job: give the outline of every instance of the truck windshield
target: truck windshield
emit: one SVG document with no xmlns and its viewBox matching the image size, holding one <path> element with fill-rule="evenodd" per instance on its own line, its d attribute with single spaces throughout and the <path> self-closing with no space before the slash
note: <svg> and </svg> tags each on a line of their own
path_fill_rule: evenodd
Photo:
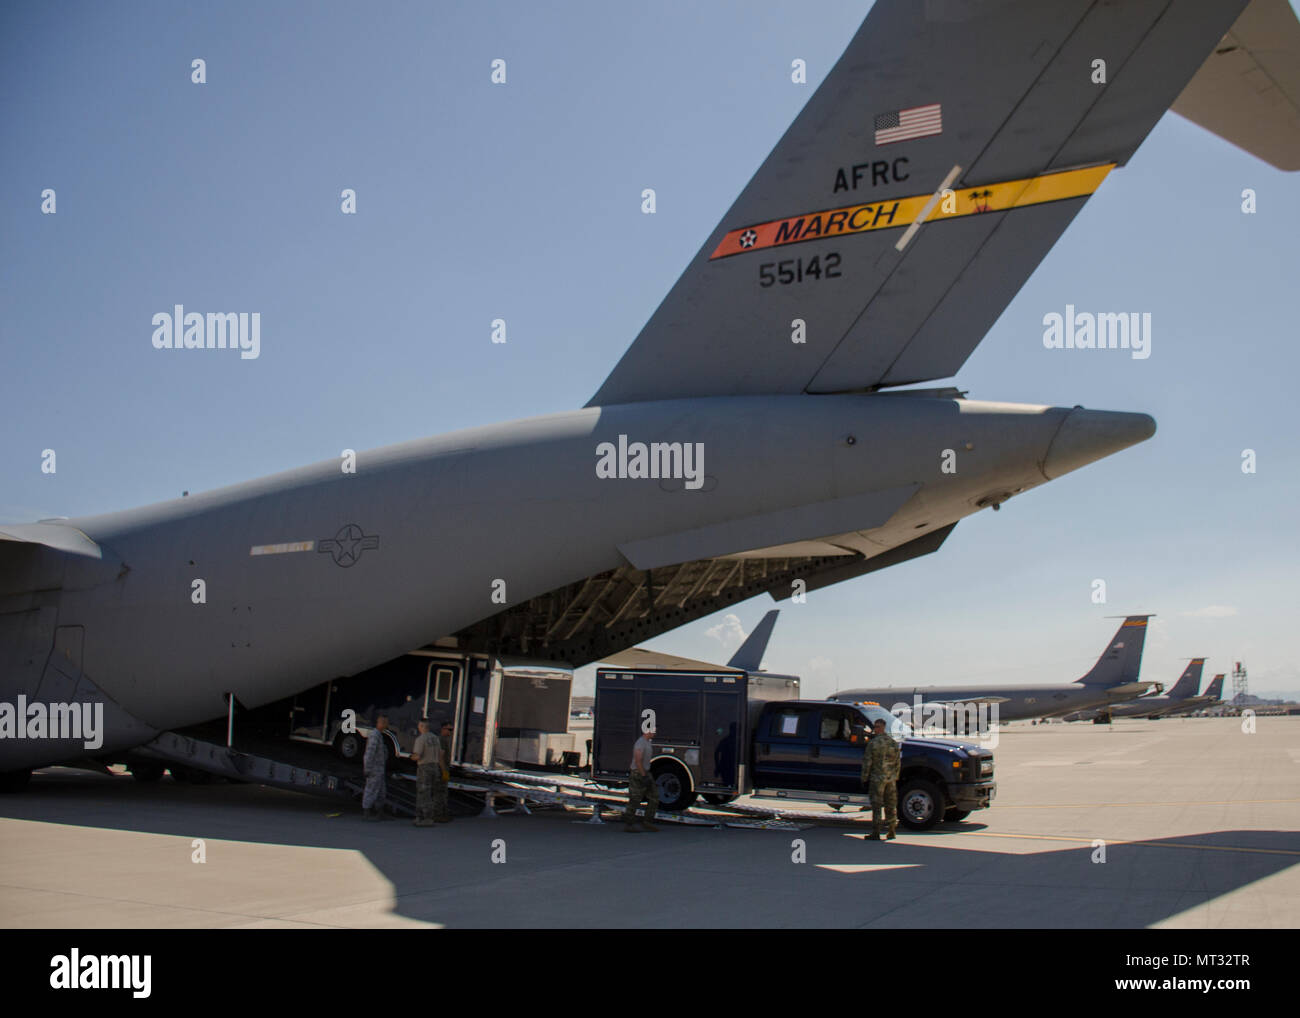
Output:
<svg viewBox="0 0 1300 1018">
<path fill-rule="evenodd" d="M 868 730 L 877 718 L 883 718 L 886 723 L 886 729 L 890 735 L 897 739 L 913 737 L 914 733 L 911 727 L 896 716 L 877 704 L 857 704 L 858 709 L 867 717 Z"/>
</svg>

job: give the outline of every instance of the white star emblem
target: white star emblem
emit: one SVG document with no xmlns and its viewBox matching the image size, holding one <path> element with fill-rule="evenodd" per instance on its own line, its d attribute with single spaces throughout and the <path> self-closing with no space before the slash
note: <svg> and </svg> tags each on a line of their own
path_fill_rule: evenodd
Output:
<svg viewBox="0 0 1300 1018">
<path fill-rule="evenodd" d="M 752 229 L 748 229 L 741 234 L 739 240 L 742 248 L 750 248 L 756 243 L 757 235 Z"/>
</svg>

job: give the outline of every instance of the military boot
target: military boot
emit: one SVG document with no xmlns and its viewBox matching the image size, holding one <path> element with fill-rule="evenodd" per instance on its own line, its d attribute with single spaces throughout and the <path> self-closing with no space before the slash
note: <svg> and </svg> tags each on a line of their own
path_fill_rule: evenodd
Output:
<svg viewBox="0 0 1300 1018">
<path fill-rule="evenodd" d="M 897 821 L 889 822 L 886 838 L 886 840 L 896 840 Z"/>
<path fill-rule="evenodd" d="M 873 840 L 877 841 L 881 840 L 881 821 L 878 811 L 873 810 L 872 829 L 872 834 L 868 836 L 867 840 Z"/>
</svg>

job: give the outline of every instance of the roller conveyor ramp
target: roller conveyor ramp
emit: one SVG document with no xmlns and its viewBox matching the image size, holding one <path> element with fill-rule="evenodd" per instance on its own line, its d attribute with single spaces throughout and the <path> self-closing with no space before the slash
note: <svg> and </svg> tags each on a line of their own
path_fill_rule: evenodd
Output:
<svg viewBox="0 0 1300 1018">
<path fill-rule="evenodd" d="M 360 767 L 291 745 L 278 744 L 229 746 L 177 732 L 164 732 L 149 743 L 135 750 L 134 754 L 168 764 L 189 767 L 237 781 L 264 785 L 349 801 L 359 801 L 364 787 L 364 779 Z M 390 771 L 387 784 L 388 804 L 396 812 L 414 816 L 415 798 L 413 781 L 403 781 L 402 771 Z"/>
<path fill-rule="evenodd" d="M 165 732 L 133 753 L 165 764 L 187 767 L 241 782 L 265 785 L 359 804 L 364 785 L 361 769 L 318 750 L 273 740 L 243 741 L 230 747 L 214 740 L 176 732 Z M 626 804 L 626 793 L 578 776 L 538 772 L 493 769 L 467 765 L 454 767 L 448 790 L 482 798 L 484 806 L 480 816 L 491 817 L 501 812 L 530 813 L 530 806 L 567 808 L 590 811 L 587 823 L 605 823 L 604 816 L 621 813 Z M 657 813 L 656 822 L 698 827 L 800 830 L 816 822 L 844 821 L 848 818 L 742 804 L 710 807 L 709 812 Z M 387 785 L 387 803 L 395 812 L 415 816 L 415 775 L 402 770 L 390 770 Z"/>
</svg>

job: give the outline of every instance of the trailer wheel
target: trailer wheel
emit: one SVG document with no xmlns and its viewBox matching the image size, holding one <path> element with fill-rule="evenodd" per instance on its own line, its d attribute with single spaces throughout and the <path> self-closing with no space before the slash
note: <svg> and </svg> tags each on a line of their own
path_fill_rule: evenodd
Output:
<svg viewBox="0 0 1300 1018">
<path fill-rule="evenodd" d="M 918 778 L 913 778 L 904 783 L 898 794 L 898 815 L 905 826 L 918 830 L 928 830 L 938 824 L 945 813 L 943 793 L 931 782 Z"/>
<path fill-rule="evenodd" d="M 732 802 L 739 796 L 713 793 L 703 793 L 704 800 L 714 806 L 722 806 Z"/>
<path fill-rule="evenodd" d="M 151 783 L 159 781 L 166 771 L 166 767 L 163 763 L 151 760 L 147 761 L 142 760 L 129 764 L 128 769 L 133 779 L 142 783 Z"/>
<path fill-rule="evenodd" d="M 651 773 L 657 785 L 659 800 L 659 808 L 670 811 L 679 812 L 687 809 L 696 801 L 697 793 L 692 787 L 689 775 L 681 765 L 673 761 L 659 761 L 651 765 Z"/>
<path fill-rule="evenodd" d="M 945 822 L 959 822 L 965 819 L 969 815 L 971 811 L 958 809 L 954 807 L 945 811 L 943 818 Z"/>
<path fill-rule="evenodd" d="M 348 733 L 340 732 L 336 737 L 334 745 L 336 751 L 342 759 L 351 762 L 360 760 L 364 751 L 365 739 L 359 734 L 354 732 Z"/>
</svg>

